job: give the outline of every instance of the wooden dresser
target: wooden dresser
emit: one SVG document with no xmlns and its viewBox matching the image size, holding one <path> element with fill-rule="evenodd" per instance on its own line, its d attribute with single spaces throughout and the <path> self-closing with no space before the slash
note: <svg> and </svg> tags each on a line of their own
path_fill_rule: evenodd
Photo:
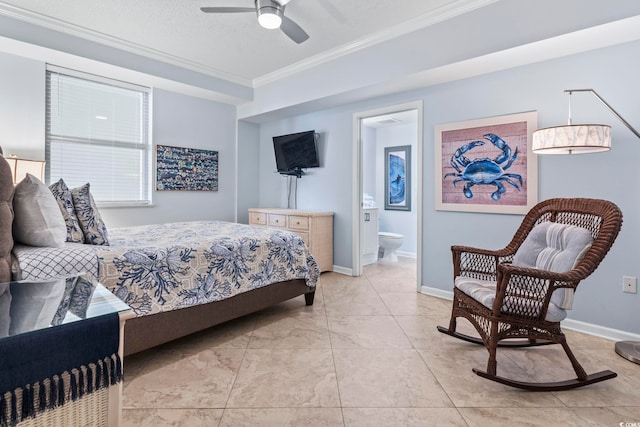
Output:
<svg viewBox="0 0 640 427">
<path fill-rule="evenodd" d="M 332 271 L 333 267 L 333 212 L 321 212 L 276 208 L 252 208 L 248 210 L 249 214 L 249 224 L 273 227 L 279 227 L 295 233 L 301 236 L 311 251 L 319 266 L 321 272 Z"/>
</svg>

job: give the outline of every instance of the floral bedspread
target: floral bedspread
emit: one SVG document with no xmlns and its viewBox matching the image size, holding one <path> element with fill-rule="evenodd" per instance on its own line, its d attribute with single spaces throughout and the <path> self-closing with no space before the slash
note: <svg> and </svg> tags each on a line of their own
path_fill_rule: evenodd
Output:
<svg viewBox="0 0 640 427">
<path fill-rule="evenodd" d="M 198 221 L 130 227 L 110 230 L 110 246 L 95 247 L 99 263 L 99 279 L 101 283 L 131 307 L 137 315 L 145 315 L 225 299 L 246 291 L 277 282 L 294 279 L 305 279 L 308 287 L 315 287 L 319 274 L 319 268 L 309 249 L 298 235 L 280 230 L 219 221 Z"/>
<path fill-rule="evenodd" d="M 298 235 L 282 230 L 218 221 L 195 221 L 109 229 L 109 246 L 69 244 L 62 248 L 36 248 L 28 247 L 14 248 L 24 278 L 49 277 L 64 273 L 86 272 L 95 277 L 108 289 L 131 307 L 138 316 L 151 314 L 229 298 L 237 294 L 277 282 L 295 279 L 304 279 L 309 287 L 315 287 L 319 274 L 319 268 L 309 249 Z"/>
</svg>

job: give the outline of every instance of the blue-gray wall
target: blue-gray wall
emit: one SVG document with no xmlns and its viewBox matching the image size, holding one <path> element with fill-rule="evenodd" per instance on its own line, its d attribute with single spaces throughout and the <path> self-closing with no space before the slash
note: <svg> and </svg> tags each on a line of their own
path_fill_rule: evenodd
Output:
<svg viewBox="0 0 640 427">
<path fill-rule="evenodd" d="M 243 191 L 238 191 L 237 198 L 237 222 L 248 224 L 248 209 L 259 205 L 259 159 L 260 152 L 259 139 L 259 125 L 238 121 L 238 128 L 237 153 L 238 159 L 237 167 L 238 187 Z"/>
<path fill-rule="evenodd" d="M 447 291 L 451 289 L 452 266 L 449 247 L 454 243 L 496 248 L 505 246 L 522 219 L 520 215 L 505 215 L 435 211 L 433 178 L 434 158 L 434 128 L 436 124 L 536 110 L 538 114 L 538 126 L 543 127 L 566 123 L 568 98 L 563 89 L 593 87 L 636 127 L 640 127 L 640 80 L 636 72 L 640 67 L 640 41 L 625 44 L 445 84 L 269 122 L 260 125 L 260 206 L 282 206 L 283 181 L 273 173 L 275 166 L 271 143 L 272 135 L 314 129 L 322 134 L 321 166 L 299 181 L 298 207 L 302 209 L 327 210 L 335 212 L 334 239 L 334 265 L 352 268 L 352 148 L 353 140 L 352 117 L 354 113 L 421 99 L 424 104 L 423 257 L 420 261 L 424 286 Z M 640 323 L 637 318 L 639 295 L 622 293 L 622 275 L 640 276 L 640 260 L 636 246 L 640 232 L 640 190 L 638 186 L 636 159 L 640 158 L 640 141 L 589 94 L 573 94 L 573 122 L 602 122 L 612 125 L 613 149 L 608 153 L 576 156 L 539 157 L 539 200 L 555 197 L 592 197 L 612 200 L 620 206 L 625 216 L 623 229 L 611 252 L 595 273 L 580 286 L 571 319 L 629 332 L 640 333 Z"/>
<path fill-rule="evenodd" d="M 352 247 L 351 238 L 352 227 L 351 222 L 352 184 L 352 106 L 348 108 L 338 108 L 269 123 L 260 124 L 260 162 L 259 166 L 260 176 L 260 207 L 287 207 L 287 179 L 277 174 L 272 141 L 273 136 L 315 129 L 320 134 L 318 145 L 320 167 L 308 169 L 306 174 L 297 182 L 297 208 L 306 210 L 329 211 L 334 212 L 334 264 L 351 268 Z M 238 192 L 245 191 L 240 187 Z"/>
<path fill-rule="evenodd" d="M 219 151 L 219 192 L 182 192 L 172 191 L 152 192 L 153 207 L 101 208 L 101 215 L 109 228 L 162 222 L 211 219 L 235 221 L 236 181 L 236 111 L 234 106 L 163 90 L 154 89 L 153 93 L 152 144 L 181 146 Z M 45 62 L 8 54 L 0 53 L 0 67 L 3 79 L 0 83 L 0 115 L 2 122 L 0 133 L 0 142 L 6 154 L 15 154 L 24 158 L 45 159 Z"/>
</svg>

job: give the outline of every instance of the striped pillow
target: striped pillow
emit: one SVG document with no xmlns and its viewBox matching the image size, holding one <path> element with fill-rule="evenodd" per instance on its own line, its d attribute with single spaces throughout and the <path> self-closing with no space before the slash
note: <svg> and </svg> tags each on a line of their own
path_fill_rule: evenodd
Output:
<svg viewBox="0 0 640 427">
<path fill-rule="evenodd" d="M 84 235 L 85 242 L 94 245 L 109 245 L 107 229 L 103 221 L 93 198 L 90 192 L 90 184 L 88 183 L 80 187 L 74 188 L 71 192 L 75 210 L 79 223 Z"/>
<path fill-rule="evenodd" d="M 496 282 L 490 281 L 484 281 L 477 279 L 459 276 L 455 278 L 454 286 L 470 297 L 482 304 L 486 307 L 492 309 L 496 296 Z M 506 313 L 512 313 L 511 307 L 518 307 L 519 311 L 526 308 L 530 315 L 535 316 L 539 315 L 541 310 L 541 304 L 530 299 L 513 295 L 509 295 L 505 299 L 501 310 Z M 566 318 L 566 311 L 551 302 L 548 307 L 545 319 L 550 322 L 559 322 Z"/>
<path fill-rule="evenodd" d="M 552 222 L 545 222 L 535 226 L 531 231 L 514 256 L 512 265 L 539 269 L 556 272 L 567 272 L 574 268 L 584 256 L 594 242 L 590 232 L 583 228 L 571 225 Z M 551 302 L 564 309 L 571 309 L 573 301 L 573 289 L 557 289 L 552 296 Z"/>
<path fill-rule="evenodd" d="M 79 223 L 75 210 L 72 195 L 70 190 L 67 186 L 63 179 L 59 179 L 56 183 L 50 185 L 49 187 L 57 202 L 65 221 L 67 232 L 66 241 L 71 242 L 84 243 L 84 235 Z"/>
</svg>

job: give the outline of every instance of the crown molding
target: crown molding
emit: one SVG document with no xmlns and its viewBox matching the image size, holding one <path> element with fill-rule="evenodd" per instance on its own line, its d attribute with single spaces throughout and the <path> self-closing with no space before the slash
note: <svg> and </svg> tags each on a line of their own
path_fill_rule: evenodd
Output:
<svg viewBox="0 0 640 427">
<path fill-rule="evenodd" d="M 156 89 L 161 89 L 218 102 L 237 106 L 249 101 L 249 99 L 224 93 L 171 79 L 164 78 L 111 64 L 102 62 L 37 45 L 5 37 L 0 36 L 0 52 L 11 54 L 41 62 L 45 64 L 58 66 L 100 76 L 107 75 L 111 78 L 146 87 L 152 87 Z"/>
<path fill-rule="evenodd" d="M 499 0 L 457 0 L 457 1 L 415 18 L 358 40 L 321 53 L 253 80 L 253 87 L 255 88 L 275 82 L 311 68 L 357 51 L 398 37 L 421 29 L 496 2 Z"/>
<path fill-rule="evenodd" d="M 191 61 L 128 41 L 73 24 L 53 18 L 4 3 L 0 3 L 0 14 L 20 21 L 94 42 L 176 66 L 241 85 L 251 87 L 251 80 L 216 69 L 197 62 Z"/>
<path fill-rule="evenodd" d="M 70 35 L 159 61 L 234 83 L 254 88 L 265 85 L 357 51 L 443 21 L 498 1 L 499 0 L 458 0 L 452 3 L 403 23 L 355 41 L 316 55 L 252 80 L 228 73 L 200 63 L 175 56 L 119 38 L 7 4 L 0 2 L 0 14 L 17 20 L 55 31 Z"/>
</svg>

